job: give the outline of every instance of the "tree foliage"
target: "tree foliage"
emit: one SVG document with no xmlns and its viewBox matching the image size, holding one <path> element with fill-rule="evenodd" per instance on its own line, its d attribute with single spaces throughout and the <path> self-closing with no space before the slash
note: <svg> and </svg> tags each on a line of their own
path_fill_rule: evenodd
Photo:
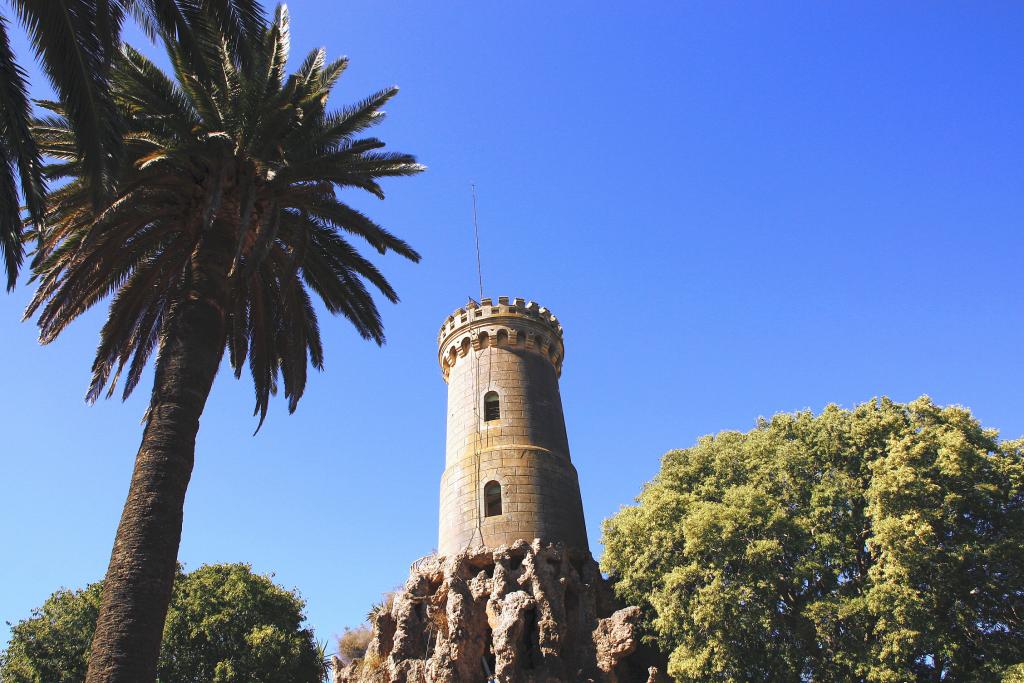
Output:
<svg viewBox="0 0 1024 683">
<path fill-rule="evenodd" d="M 249 46 L 247 62 L 232 57 L 228 36 L 197 15 L 187 41 L 166 42 L 177 78 L 171 79 L 137 50 L 124 45 L 112 66 L 112 97 L 124 120 L 124 154 L 116 176 L 116 192 L 100 212 L 92 204 L 94 178 L 83 165 L 77 133 L 62 104 L 48 103 L 54 115 L 38 120 L 33 128 L 46 155 L 59 161 L 47 166 L 47 178 L 69 181 L 48 196 L 47 232 L 36 272 L 40 284 L 25 315 L 39 314 L 40 338 L 45 344 L 56 338 L 76 317 L 112 293 L 114 297 L 94 363 L 88 400 L 111 394 L 123 378 L 123 398 L 135 388 L 169 316 L 174 314 L 199 261 L 211 261 L 201 244 L 211 233 L 232 244 L 226 296 L 214 303 L 223 309 L 228 333 L 225 343 L 237 377 L 248 363 L 255 385 L 260 422 L 281 379 L 292 412 L 304 391 L 308 364 L 322 369 L 323 355 L 318 320 L 309 292 L 317 294 L 329 312 L 349 318 L 359 334 L 380 344 L 384 341 L 381 319 L 367 284 L 395 303 L 399 297 L 375 265 L 361 255 L 344 234 L 363 240 L 380 253 L 392 252 L 417 262 L 420 256 L 408 244 L 338 198 L 335 190 L 354 187 L 384 198 L 380 178 L 416 174 L 423 170 L 411 154 L 380 151 L 386 143 L 359 134 L 383 121 L 383 107 L 399 90 L 388 87 L 351 106 L 331 111 L 326 106 L 330 91 L 347 67 L 347 58 L 327 62 L 323 48 L 310 52 L 293 75 L 285 71 L 290 49 L 288 10 L 281 4 L 273 21 Z"/>
<path fill-rule="evenodd" d="M 319 683 L 322 674 L 321 661 L 311 630 L 302 627 L 304 601 L 295 593 L 275 585 L 270 577 L 254 574 L 246 564 L 222 564 L 202 567 L 190 573 L 179 573 L 164 630 L 158 680 L 165 683 L 200 681 L 215 683 Z M 102 581 L 78 591 L 61 590 L 53 594 L 27 619 L 13 626 L 8 650 L 0 656 L 0 679 L 5 683 L 79 683 L 85 680 L 89 647 L 99 610 Z"/>
<path fill-rule="evenodd" d="M 240 60 L 246 57 L 245 45 L 257 37 L 264 22 L 262 7 L 257 0 L 39 0 L 10 0 L 11 5 L 29 36 L 41 66 L 65 108 L 70 123 L 77 132 L 76 145 L 84 171 L 92 177 L 93 200 L 98 204 L 109 189 L 121 150 L 120 115 L 109 93 L 110 66 L 118 51 L 122 26 L 126 17 L 132 15 L 151 38 L 160 34 L 181 44 L 192 55 L 198 46 L 190 40 L 192 22 L 209 20 L 229 37 L 229 48 Z M 20 241 L 22 225 L 18 191 L 19 183 L 28 211 L 29 220 L 40 230 L 44 225 L 43 210 L 45 189 L 40 152 L 28 130 L 31 113 L 26 76 L 11 49 L 6 18 L 0 16 L 0 252 L 4 259 L 8 290 L 13 287 L 24 255 Z"/>
<path fill-rule="evenodd" d="M 656 478 L 644 488 L 636 506 L 625 508 L 605 522 L 603 568 L 613 576 L 619 597 L 644 608 L 651 634 L 670 656 L 669 672 L 679 681 L 998 681 L 1009 666 L 1024 660 L 1024 441 L 1002 442 L 962 407 L 940 407 L 925 397 L 905 405 L 882 399 L 847 411 L 831 405 L 821 414 L 779 414 L 747 433 L 727 432 L 701 439 L 695 447 L 668 453 Z"/>
</svg>

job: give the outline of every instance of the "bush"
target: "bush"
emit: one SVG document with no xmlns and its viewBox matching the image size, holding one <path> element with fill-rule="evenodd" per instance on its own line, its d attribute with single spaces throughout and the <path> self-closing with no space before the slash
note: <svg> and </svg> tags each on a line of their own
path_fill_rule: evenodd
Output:
<svg viewBox="0 0 1024 683">
<path fill-rule="evenodd" d="M 338 655 L 342 662 L 347 664 L 357 659 L 361 659 L 365 654 L 372 636 L 371 628 L 367 625 L 363 625 L 355 628 L 350 628 L 346 627 L 343 634 L 338 639 Z"/>
</svg>

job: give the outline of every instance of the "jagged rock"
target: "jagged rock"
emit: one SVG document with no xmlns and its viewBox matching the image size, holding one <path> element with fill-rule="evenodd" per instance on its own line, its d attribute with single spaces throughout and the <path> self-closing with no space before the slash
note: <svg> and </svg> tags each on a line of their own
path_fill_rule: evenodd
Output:
<svg viewBox="0 0 1024 683">
<path fill-rule="evenodd" d="M 636 631 L 640 616 L 640 611 L 638 607 L 633 606 L 617 611 L 612 615 L 599 621 L 598 626 L 593 635 L 597 650 L 597 665 L 600 670 L 606 672 L 612 672 L 620 661 L 636 649 Z"/>
<path fill-rule="evenodd" d="M 495 549 L 471 548 L 451 557 L 433 556 L 414 564 L 403 590 L 394 597 L 389 609 L 380 610 L 372 619 L 373 635 L 365 657 L 349 665 L 335 662 L 334 683 L 482 683 L 490 679 L 503 683 L 639 683 L 661 681 L 647 648 L 638 653 L 640 611 L 635 606 L 618 610 L 612 592 L 591 555 L 535 540 L 532 544 L 522 541 Z"/>
</svg>

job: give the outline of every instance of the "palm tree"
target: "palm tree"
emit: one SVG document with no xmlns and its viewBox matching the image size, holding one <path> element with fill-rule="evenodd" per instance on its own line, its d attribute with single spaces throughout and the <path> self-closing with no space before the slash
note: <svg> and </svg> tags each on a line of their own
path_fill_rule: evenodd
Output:
<svg viewBox="0 0 1024 683">
<path fill-rule="evenodd" d="M 76 142 L 84 171 L 90 173 L 94 203 L 100 203 L 109 190 L 121 151 L 120 118 L 109 91 L 110 66 L 117 53 L 120 33 L 126 15 L 133 15 L 151 38 L 161 32 L 182 42 L 182 48 L 188 56 L 194 51 L 189 26 L 199 15 L 207 15 L 229 38 L 229 47 L 236 59 L 245 54 L 245 47 L 265 24 L 259 0 L 9 0 L 29 35 L 43 68 L 66 109 L 67 118 L 77 133 Z M 7 20 L 0 15 L 0 251 L 3 255 L 8 290 L 13 288 L 24 256 L 20 238 L 22 231 L 18 189 L 20 183 L 31 223 L 39 230 L 43 227 L 43 201 L 45 193 L 39 149 L 29 133 L 31 113 L 26 77 L 11 51 Z"/>
<path fill-rule="evenodd" d="M 285 76 L 289 47 L 288 14 L 282 5 L 271 24 L 257 36 L 245 60 L 232 57 L 228 39 L 214 21 L 193 21 L 189 38 L 196 47 L 189 55 L 176 40 L 166 40 L 176 79 L 172 80 L 134 49 L 125 46 L 112 63 L 112 97 L 123 121 L 123 148 L 111 198 L 97 210 L 92 205 L 93 183 L 65 109 L 58 104 L 33 127 L 43 153 L 56 161 L 47 168 L 47 178 L 67 183 L 48 195 L 43 253 L 36 266 L 38 288 L 25 316 L 38 315 L 42 343 L 52 342 L 71 321 L 109 294 L 114 294 L 95 359 L 88 400 L 112 394 L 123 372 L 123 397 L 136 388 L 152 350 L 156 349 L 155 377 L 142 440 L 112 553 L 89 664 L 88 683 L 153 681 L 164 618 L 174 576 L 186 488 L 192 471 L 199 420 L 225 349 L 237 378 L 247 362 L 255 384 L 255 409 L 261 425 L 280 376 L 290 411 L 294 411 L 306 384 L 307 363 L 322 369 L 323 351 L 311 290 L 331 313 L 345 315 L 361 336 L 381 344 L 384 340 L 381 318 L 367 284 L 395 303 L 398 295 L 377 268 L 351 245 L 346 236 L 360 237 L 382 254 L 390 250 L 415 262 L 420 256 L 407 244 L 337 198 L 338 188 L 360 188 L 383 199 L 379 178 L 416 174 L 423 169 L 411 155 L 380 151 L 385 143 L 359 134 L 382 119 L 381 108 L 398 90 L 390 87 L 340 111 L 326 110 L 327 95 L 347 65 L 344 59 L 326 63 L 323 49 L 311 52 L 293 75 Z"/>
</svg>

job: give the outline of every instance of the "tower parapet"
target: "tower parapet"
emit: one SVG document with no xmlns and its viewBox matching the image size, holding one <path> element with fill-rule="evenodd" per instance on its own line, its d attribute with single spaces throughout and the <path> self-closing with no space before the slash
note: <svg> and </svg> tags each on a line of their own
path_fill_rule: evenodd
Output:
<svg viewBox="0 0 1024 683">
<path fill-rule="evenodd" d="M 571 462 L 558 384 L 564 356 L 563 327 L 548 309 L 520 298 L 499 297 L 496 301 L 487 297 L 457 310 L 440 326 L 438 358 L 448 389 L 446 466 L 441 483 L 439 553 L 449 556 L 469 546 L 497 547 L 520 539 L 557 541 L 586 552 L 588 548 L 577 474 Z"/>
<path fill-rule="evenodd" d="M 492 298 L 483 298 L 479 304 L 473 302 L 453 312 L 442 325 L 438 336 L 439 354 L 439 363 L 446 381 L 459 358 L 466 358 L 470 349 L 477 351 L 490 345 L 519 345 L 548 357 L 560 378 L 564 350 L 562 327 L 557 318 L 547 309 L 532 301 L 502 296 L 495 303 Z"/>
</svg>

